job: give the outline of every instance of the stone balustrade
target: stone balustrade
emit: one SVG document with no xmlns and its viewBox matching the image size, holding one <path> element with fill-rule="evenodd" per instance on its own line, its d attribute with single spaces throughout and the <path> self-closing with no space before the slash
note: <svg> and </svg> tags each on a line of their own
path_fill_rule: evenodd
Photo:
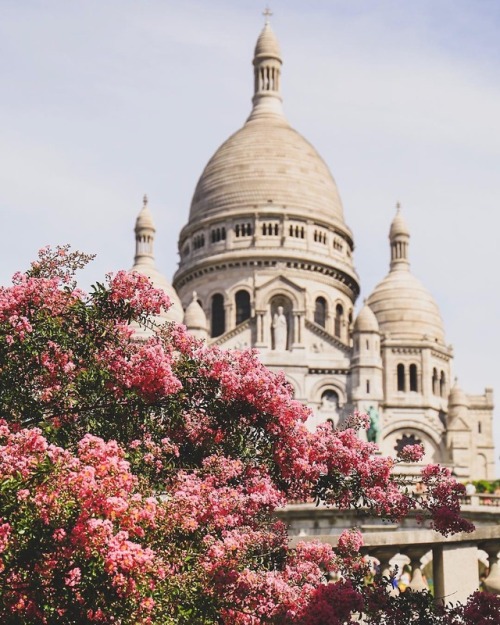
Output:
<svg viewBox="0 0 500 625">
<path fill-rule="evenodd" d="M 365 511 L 340 511 L 310 504 L 292 504 L 279 512 L 279 516 L 288 524 L 292 546 L 298 542 L 316 540 L 336 546 L 340 534 L 346 527 L 358 527 L 363 534 L 364 543 L 362 554 L 378 560 L 383 575 L 388 577 L 392 563 L 409 563 L 411 570 L 411 580 L 408 586 L 414 590 L 421 590 L 427 587 L 422 571 L 424 565 L 432 564 L 433 591 L 435 597 L 446 603 L 464 602 L 469 595 L 480 587 L 479 566 L 482 561 L 486 576 L 482 581 L 481 588 L 500 595 L 500 564 L 498 560 L 500 549 L 500 527 L 497 506 L 487 501 L 500 499 L 492 496 L 472 495 L 463 507 L 464 515 L 475 522 L 476 530 L 470 534 L 465 533 L 444 537 L 428 527 L 418 525 L 415 518 L 407 520 L 402 524 L 388 523 L 369 517 Z"/>
<path fill-rule="evenodd" d="M 428 587 L 422 575 L 422 558 L 430 552 L 432 556 L 432 564 L 434 596 L 446 603 L 464 602 L 468 596 L 479 588 L 479 560 L 482 551 L 487 553 L 489 560 L 489 574 L 483 581 L 484 588 L 500 595 L 500 568 L 498 562 L 498 554 L 500 550 L 500 526 L 479 527 L 473 534 L 462 533 L 452 536 L 444 537 L 429 529 L 370 532 L 364 534 L 364 545 L 361 550 L 363 554 L 377 559 L 380 563 L 380 569 L 383 575 L 388 576 L 391 562 L 398 556 L 406 556 L 410 561 L 412 575 L 409 587 L 415 590 L 421 590 Z M 329 534 L 327 535 L 296 535 L 291 538 L 291 547 L 299 542 L 315 540 L 336 546 L 339 535 Z"/>
</svg>

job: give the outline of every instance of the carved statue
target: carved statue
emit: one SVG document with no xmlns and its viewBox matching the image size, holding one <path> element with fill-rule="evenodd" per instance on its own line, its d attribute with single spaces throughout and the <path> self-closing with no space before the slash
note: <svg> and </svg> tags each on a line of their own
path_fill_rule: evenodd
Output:
<svg viewBox="0 0 500 625">
<path fill-rule="evenodd" d="M 278 351 L 285 351 L 287 347 L 287 320 L 284 314 L 282 306 L 278 306 L 277 313 L 274 314 L 272 326 L 274 334 L 274 349 Z"/>
<path fill-rule="evenodd" d="M 381 431 L 379 414 L 375 407 L 371 406 L 370 407 L 367 412 L 370 419 L 370 424 L 369 428 L 367 432 L 367 437 L 368 441 L 374 443 L 379 444 Z"/>
</svg>

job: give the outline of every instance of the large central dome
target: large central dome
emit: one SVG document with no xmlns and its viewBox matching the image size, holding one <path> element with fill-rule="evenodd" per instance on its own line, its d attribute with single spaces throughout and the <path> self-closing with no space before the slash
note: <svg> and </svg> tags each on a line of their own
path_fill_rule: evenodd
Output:
<svg viewBox="0 0 500 625">
<path fill-rule="evenodd" d="M 210 217 L 219 212 L 226 214 L 235 211 L 246 210 L 250 211 L 260 207 L 268 208 L 271 202 L 275 208 L 283 208 L 293 213 L 299 213 L 304 216 L 343 224 L 343 209 L 335 183 L 326 165 L 313 147 L 280 116 L 249 118 L 244 127 L 231 136 L 217 151 L 207 165 L 196 187 L 190 211 L 190 220 Z"/>
<path fill-rule="evenodd" d="M 180 263 L 174 278 L 174 287 L 182 290 L 181 299 L 191 301 L 192 294 L 188 292 L 203 275 L 225 274 L 224 280 L 229 280 L 227 271 L 234 271 L 234 279 L 239 281 L 244 274 L 253 274 L 255 267 L 286 268 L 288 277 L 293 268 L 299 280 L 311 274 L 348 298 L 350 307 L 359 293 L 359 281 L 352 262 L 353 243 L 352 234 L 344 221 L 343 208 L 335 182 L 327 166 L 311 144 L 290 126 L 283 113 L 281 91 L 281 55 L 278 43 L 269 23 L 266 23 L 257 41 L 254 53 L 254 90 L 252 110 L 243 127 L 227 139 L 208 162 L 197 184 L 191 204 L 189 220 L 182 230 L 179 239 Z M 201 284 L 195 288 L 201 295 L 203 288 Z M 331 301 L 332 310 L 338 305 Z"/>
<path fill-rule="evenodd" d="M 342 205 L 335 182 L 328 168 L 313 146 L 290 126 L 283 114 L 281 103 L 280 84 L 281 61 L 278 43 L 268 22 L 258 39 L 254 54 L 255 80 L 255 90 L 252 113 L 243 127 L 224 142 L 207 164 L 196 187 L 190 210 L 190 222 L 211 218 L 218 214 L 228 215 L 236 211 L 252 212 L 261 209 L 283 209 L 289 213 L 320 220 L 345 228 Z"/>
</svg>

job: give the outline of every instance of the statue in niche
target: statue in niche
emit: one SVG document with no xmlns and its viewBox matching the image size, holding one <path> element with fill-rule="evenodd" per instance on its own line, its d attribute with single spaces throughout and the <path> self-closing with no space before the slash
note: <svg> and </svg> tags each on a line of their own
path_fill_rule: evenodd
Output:
<svg viewBox="0 0 500 625">
<path fill-rule="evenodd" d="M 277 311 L 274 315 L 273 320 L 272 326 L 274 335 L 274 349 L 277 351 L 285 351 L 287 347 L 287 320 L 285 315 L 283 311 L 284 310 L 282 306 L 278 306 Z"/>
<path fill-rule="evenodd" d="M 380 437 L 381 431 L 379 414 L 375 407 L 370 406 L 367 412 L 370 422 L 369 428 L 367 432 L 367 436 L 368 442 L 372 442 L 378 444 L 380 443 Z"/>
<path fill-rule="evenodd" d="M 321 399 L 321 409 L 329 411 L 337 411 L 339 406 L 338 407 L 339 399 L 337 393 L 331 390 L 327 390 L 322 394 Z"/>
</svg>

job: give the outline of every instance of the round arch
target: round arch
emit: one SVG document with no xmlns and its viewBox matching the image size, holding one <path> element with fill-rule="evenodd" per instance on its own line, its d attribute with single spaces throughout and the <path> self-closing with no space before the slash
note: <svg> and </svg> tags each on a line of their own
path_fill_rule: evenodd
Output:
<svg viewBox="0 0 500 625">
<path fill-rule="evenodd" d="M 303 395 L 302 389 L 300 384 L 296 378 L 292 375 L 290 375 L 287 371 L 286 375 L 286 379 L 288 383 L 289 382 L 293 389 L 294 393 L 293 392 L 293 397 L 296 399 L 302 397 Z"/>
<path fill-rule="evenodd" d="M 440 440 L 434 434 L 430 428 L 422 427 L 421 424 L 415 425 L 416 424 L 402 426 L 400 424 L 387 431 L 383 428 L 381 446 L 384 453 L 393 456 L 397 453 L 396 448 L 402 444 L 412 444 L 411 441 L 419 441 L 423 444 L 425 452 L 424 463 L 437 463 L 442 461 Z M 407 437 L 409 442 L 404 442 Z"/>
<path fill-rule="evenodd" d="M 396 432 L 410 432 L 417 435 L 421 433 L 431 440 L 436 447 L 439 448 L 441 443 L 441 433 L 428 425 L 415 419 L 409 418 L 405 420 L 404 424 L 401 424 L 401 421 L 383 427 L 382 438 L 384 439 L 392 435 Z"/>
<path fill-rule="evenodd" d="M 305 304 L 304 297 L 302 297 L 302 301 L 300 301 L 298 294 L 293 290 L 282 285 L 276 286 L 271 288 L 257 291 L 255 301 L 255 307 L 259 310 L 264 310 L 268 308 L 272 300 L 280 296 L 288 298 L 292 303 L 293 310 L 298 311 L 303 309 Z"/>
<path fill-rule="evenodd" d="M 338 394 L 339 400 L 339 408 L 343 408 L 347 401 L 347 396 L 345 386 L 340 383 L 336 378 L 324 378 L 315 384 L 311 390 L 311 395 L 310 393 L 311 400 L 315 405 L 320 406 L 321 404 L 321 399 L 325 391 L 331 390 Z"/>
</svg>

